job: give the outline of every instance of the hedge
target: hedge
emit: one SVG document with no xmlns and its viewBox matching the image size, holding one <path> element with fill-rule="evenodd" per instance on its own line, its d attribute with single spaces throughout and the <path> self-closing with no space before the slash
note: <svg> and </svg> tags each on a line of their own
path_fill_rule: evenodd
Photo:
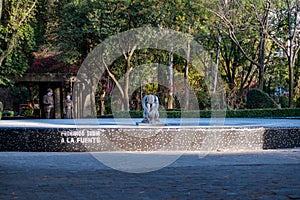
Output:
<svg viewBox="0 0 300 200">
<path fill-rule="evenodd" d="M 233 110 L 219 111 L 217 110 L 213 112 L 213 117 L 239 118 L 253 118 L 260 117 L 258 118 L 265 117 L 273 118 L 288 117 L 300 117 L 300 108 L 296 108 L 292 109 L 288 108 L 283 108 L 285 109 L 249 109 Z M 196 117 L 205 118 L 210 118 L 212 115 L 212 111 L 210 110 L 190 111 L 170 110 L 166 110 L 168 111 L 160 111 L 160 117 L 163 118 L 198 118 Z M 129 118 L 127 117 L 136 118 L 142 118 L 143 116 L 143 111 L 139 110 L 133 110 L 128 112 L 122 111 L 116 112 L 112 115 L 113 114 L 103 116 L 99 116 L 99 118 L 106 118 L 110 117 L 119 118 Z M 224 116 L 224 115 L 226 111 L 226 116 Z"/>
<path fill-rule="evenodd" d="M 5 109 L 2 113 L 2 116 L 5 117 L 13 117 L 14 115 L 14 111 L 6 110 Z"/>
<path fill-rule="evenodd" d="M 256 88 L 252 89 L 248 92 L 247 97 L 246 107 L 250 109 L 257 109 L 274 108 L 278 108 L 278 106 L 274 101 L 268 94 L 261 90 Z"/>
</svg>

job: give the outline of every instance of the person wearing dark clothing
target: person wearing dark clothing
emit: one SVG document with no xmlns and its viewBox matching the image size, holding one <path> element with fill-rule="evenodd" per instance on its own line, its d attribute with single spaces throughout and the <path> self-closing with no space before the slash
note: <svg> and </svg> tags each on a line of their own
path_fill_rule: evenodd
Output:
<svg viewBox="0 0 300 200">
<path fill-rule="evenodd" d="M 54 100 L 52 94 L 53 96 L 53 93 L 52 89 L 49 88 L 47 91 L 47 94 L 44 95 L 43 98 L 44 111 L 46 119 L 50 119 L 51 117 L 51 113 L 53 112 L 54 106 Z"/>
</svg>

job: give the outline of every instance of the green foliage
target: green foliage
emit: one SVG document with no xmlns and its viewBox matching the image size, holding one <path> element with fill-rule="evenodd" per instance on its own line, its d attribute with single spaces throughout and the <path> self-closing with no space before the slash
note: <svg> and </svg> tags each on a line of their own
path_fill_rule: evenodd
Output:
<svg viewBox="0 0 300 200">
<path fill-rule="evenodd" d="M 300 108 L 300 98 L 297 98 L 295 102 L 296 107 L 299 108 Z"/>
<path fill-rule="evenodd" d="M 12 89 L 11 90 L 10 92 L 13 104 L 18 106 L 20 104 L 27 104 L 27 103 L 29 99 L 29 92 L 27 88 L 25 87 L 19 87 L 14 86 L 10 88 Z"/>
<path fill-rule="evenodd" d="M 300 116 L 300 109 L 291 109 L 288 108 L 284 109 L 252 109 L 246 110 L 248 109 L 242 110 L 227 110 L 226 113 L 226 117 L 231 118 L 251 118 L 268 117 L 266 118 L 273 117 L 278 117 L 276 118 L 285 117 L 296 117 Z"/>
<path fill-rule="evenodd" d="M 262 30 L 278 35 L 278 39 L 286 38 L 288 34 L 285 3 L 273 1 L 269 2 L 256 0 L 251 2 L 241 1 L 229 1 L 226 5 L 215 0 L 198 2 L 186 0 L 179 1 L 167 0 L 163 1 L 153 0 L 146 1 L 140 0 L 98 0 L 63 0 L 55 1 L 39 0 L 36 9 L 31 12 L 22 24 L 18 24 L 35 0 L 12 0 L 4 1 L 3 12 L 0 25 L 0 56 L 9 48 L 10 41 L 14 42 L 13 51 L 6 55 L 5 60 L 0 66 L 0 85 L 9 83 L 11 75 L 21 75 L 31 63 L 32 53 L 35 49 L 46 46 L 61 51 L 58 61 L 79 66 L 88 53 L 107 38 L 132 28 L 148 26 L 167 28 L 186 33 L 192 34 L 195 39 L 208 50 L 213 58 L 216 56 L 218 27 L 222 27 L 221 32 L 222 39 L 220 48 L 221 52 L 219 66 L 222 77 L 226 80 L 228 91 L 228 97 L 232 97 L 236 100 L 230 106 L 236 109 L 238 103 L 244 98 L 244 91 L 251 81 L 256 82 L 257 73 L 256 69 L 264 71 L 250 62 L 249 58 L 253 59 L 255 64 L 260 60 L 264 61 L 271 60 L 265 65 L 269 67 L 265 72 L 273 77 L 280 77 L 272 82 L 272 90 L 276 86 L 286 84 L 288 79 L 288 69 L 286 63 L 283 63 L 281 58 L 276 60 L 271 53 L 276 47 L 274 42 L 272 46 L 267 38 L 265 54 L 271 57 L 259 59 L 259 50 Z M 203 68 L 203 73 L 189 67 L 188 81 L 198 98 L 198 102 L 201 109 L 206 109 L 210 107 L 210 96 L 203 80 L 209 68 Z M 134 67 L 152 63 L 157 63 L 168 65 L 168 52 L 160 51 L 153 49 L 136 49 L 129 63 Z M 128 71 L 125 58 L 121 57 L 108 67 L 118 80 Z M 260 27 L 265 23 L 261 23 L 257 20 L 264 18 L 266 3 L 272 3 L 275 14 L 271 16 L 270 30 Z M 185 69 L 186 60 L 174 54 L 174 74 L 182 76 Z M 227 34 L 226 25 L 220 18 L 215 15 L 217 12 L 229 20 L 231 29 L 234 33 L 235 43 Z M 153 84 L 153 88 L 147 87 L 143 88 L 146 93 L 156 91 L 158 86 Z M 271 104 L 263 107 L 273 107 L 272 103 L 268 100 Z M 257 102 L 265 102 L 267 97 Z M 203 115 L 206 116 L 208 111 L 204 111 Z M 106 99 L 111 95 L 107 93 Z M 12 40 L 14 33 L 16 37 Z"/>
<path fill-rule="evenodd" d="M 56 14 L 49 16 L 49 25 L 53 30 L 51 34 L 49 35 L 48 40 L 52 45 L 60 46 L 62 52 L 61 59 L 65 62 L 70 64 L 79 63 L 85 58 L 88 53 L 92 50 L 106 38 L 121 32 L 127 30 L 129 25 L 126 20 L 128 19 L 128 12 L 127 8 L 128 4 L 123 1 L 116 0 L 90 1 L 85 1 L 72 2 L 60 1 L 53 4 L 53 12 Z"/>
<path fill-rule="evenodd" d="M 300 109 L 298 108 L 290 109 L 292 108 L 287 108 L 285 109 L 255 109 L 233 110 L 226 110 L 226 118 L 270 118 L 291 117 L 299 117 L 300 115 Z M 212 112 L 213 111 L 209 110 L 191 111 L 170 110 L 166 110 L 168 111 L 160 111 L 160 115 L 165 116 L 167 116 L 167 118 L 180 118 L 183 116 L 191 118 L 211 118 Z M 128 116 L 128 112 L 124 112 L 122 111 L 114 113 L 114 115 L 111 114 L 103 116 L 98 116 L 101 117 L 108 117 L 125 118 L 129 117 L 134 118 L 142 118 L 143 116 L 143 111 L 130 110 Z M 214 116 L 218 116 L 218 112 L 222 115 L 224 111 L 220 111 L 216 110 L 214 111 Z"/>
<path fill-rule="evenodd" d="M 24 114 L 23 112 L 24 117 L 33 117 L 34 113 L 34 108 L 30 106 L 26 107 L 24 110 Z"/>
<path fill-rule="evenodd" d="M 32 56 L 32 52 L 36 45 L 35 40 L 35 36 L 32 22 L 34 21 L 36 1 L 34 0 L 13 0 L 9 1 L 3 1 L 3 11 L 0 16 L 0 59 L 0 85 L 7 85 L 12 83 L 11 79 L 15 76 L 19 77 L 23 74 L 31 62 Z"/>
<path fill-rule="evenodd" d="M 300 5 L 298 0 L 294 1 L 274 1 L 272 12 L 273 13 L 270 17 L 269 22 L 271 25 L 269 31 L 271 38 L 277 45 L 277 49 L 283 54 L 278 56 L 285 59 L 287 63 L 285 68 L 288 69 L 288 76 L 286 79 L 288 84 L 289 90 L 289 99 L 290 107 L 294 107 L 294 98 L 298 96 L 295 93 L 295 89 L 297 89 L 296 85 L 294 81 L 297 80 L 297 64 L 294 59 L 299 54 L 300 44 L 298 41 L 300 23 L 299 16 Z M 284 45 L 289 44 L 291 45 Z"/>
<path fill-rule="evenodd" d="M 5 117 L 13 117 L 14 115 L 14 111 L 9 110 L 5 110 L 2 112 L 2 116 Z"/>
<path fill-rule="evenodd" d="M 281 106 L 281 108 L 288 108 L 289 106 L 289 101 L 288 97 L 284 96 L 280 96 L 279 98 L 279 102 Z"/>
<path fill-rule="evenodd" d="M 266 93 L 259 89 L 255 88 L 253 89 L 252 89 L 248 92 L 247 97 L 246 107 L 250 109 L 261 108 L 276 108 L 278 107 L 272 98 Z"/>
</svg>

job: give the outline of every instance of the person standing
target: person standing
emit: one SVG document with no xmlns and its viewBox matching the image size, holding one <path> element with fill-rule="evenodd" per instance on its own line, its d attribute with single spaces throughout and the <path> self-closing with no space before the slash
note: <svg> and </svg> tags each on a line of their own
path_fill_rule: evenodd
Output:
<svg viewBox="0 0 300 200">
<path fill-rule="evenodd" d="M 47 94 L 43 96 L 43 99 L 44 111 L 46 119 L 50 119 L 51 117 L 52 112 L 53 114 L 54 104 L 54 100 L 52 94 L 53 96 L 53 91 L 50 87 L 47 91 Z"/>
<path fill-rule="evenodd" d="M 65 97 L 67 98 L 64 100 L 64 114 L 66 119 L 71 119 L 72 117 L 72 113 L 73 103 L 71 99 L 71 96 L 69 94 Z"/>
</svg>

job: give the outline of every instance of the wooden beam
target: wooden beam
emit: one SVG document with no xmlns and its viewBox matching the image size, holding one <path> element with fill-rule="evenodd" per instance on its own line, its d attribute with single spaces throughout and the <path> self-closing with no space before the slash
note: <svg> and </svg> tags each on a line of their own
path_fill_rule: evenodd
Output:
<svg viewBox="0 0 300 200">
<path fill-rule="evenodd" d="M 17 82 L 54 82 L 61 82 L 72 79 L 74 80 L 76 76 L 74 74 L 68 73 L 24 73 L 22 77 L 14 81 Z"/>
</svg>

